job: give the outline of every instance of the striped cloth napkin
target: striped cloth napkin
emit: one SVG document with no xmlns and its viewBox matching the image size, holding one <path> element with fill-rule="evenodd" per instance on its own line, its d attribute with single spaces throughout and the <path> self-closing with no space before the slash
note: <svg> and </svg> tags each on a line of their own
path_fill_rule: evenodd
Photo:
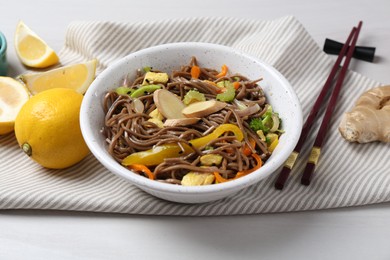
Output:
<svg viewBox="0 0 390 260">
<path fill-rule="evenodd" d="M 385 155 L 388 151 L 388 145 L 380 143 L 360 144 L 348 143 L 342 139 L 337 129 L 342 114 L 350 109 L 361 92 L 381 84 L 349 70 L 334 114 L 313 183 L 308 187 L 300 185 L 300 174 L 303 170 L 309 146 L 314 140 L 314 134 L 310 135 L 301 158 L 297 163 L 287 186 L 283 191 L 275 190 L 273 186 L 277 173 L 255 185 L 222 200 L 210 203 L 195 205 L 179 204 L 161 200 L 146 193 L 110 173 L 91 155 L 75 166 L 64 170 L 54 170 L 44 169 L 32 161 L 20 151 L 13 134 L 0 137 L 0 209 L 46 209 L 158 215 L 229 215 L 310 210 L 360 205 L 390 201 L 390 162 Z M 68 28 L 64 47 L 59 54 L 63 64 L 69 64 L 94 58 L 100 61 L 98 73 L 115 61 L 132 52 L 146 47 L 169 42 L 195 41 L 217 43 L 240 49 L 273 65 L 290 81 L 301 101 L 305 119 L 331 68 L 334 58 L 323 53 L 304 28 L 295 18 L 290 16 L 271 21 L 264 21 L 229 18 L 194 18 L 134 23 L 100 22 L 73 22 Z M 314 128 L 320 127 L 318 122 Z"/>
</svg>

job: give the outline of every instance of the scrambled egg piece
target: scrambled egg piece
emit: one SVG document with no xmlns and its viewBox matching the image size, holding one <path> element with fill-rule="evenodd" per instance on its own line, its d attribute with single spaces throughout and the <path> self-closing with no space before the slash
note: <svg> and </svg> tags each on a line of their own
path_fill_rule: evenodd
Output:
<svg viewBox="0 0 390 260">
<path fill-rule="evenodd" d="M 215 178 L 215 177 L 213 174 L 209 173 L 204 173 L 192 172 L 188 172 L 183 178 L 181 182 L 182 185 L 185 186 L 196 186 L 212 184 L 214 182 Z"/>
<path fill-rule="evenodd" d="M 155 109 L 151 112 L 150 112 L 149 116 L 153 117 L 147 120 L 155 124 L 160 128 L 163 128 L 164 126 L 162 121 L 164 118 L 162 114 L 157 110 L 159 109 Z"/>
<path fill-rule="evenodd" d="M 168 82 L 169 78 L 168 74 L 166 73 L 148 72 L 145 75 L 142 85 L 147 85 L 160 83 L 164 84 Z"/>
<path fill-rule="evenodd" d="M 215 154 L 208 154 L 201 156 L 200 161 L 202 165 L 208 166 L 212 166 L 214 165 L 219 166 L 221 164 L 223 157 L 221 155 Z"/>
</svg>

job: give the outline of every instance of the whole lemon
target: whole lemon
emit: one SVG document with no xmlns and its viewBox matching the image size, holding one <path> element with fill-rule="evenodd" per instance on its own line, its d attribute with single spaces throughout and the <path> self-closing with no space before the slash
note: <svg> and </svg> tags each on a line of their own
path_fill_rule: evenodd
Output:
<svg viewBox="0 0 390 260">
<path fill-rule="evenodd" d="M 82 136 L 80 126 L 79 119 L 80 109 L 83 97 L 84 96 L 71 89 L 59 88 L 54 88 L 42 92 L 30 98 L 23 106 L 16 117 L 15 124 L 15 134 L 18 142 L 24 152 L 41 165 L 47 168 L 59 169 L 71 166 L 82 160 L 90 152 Z"/>
</svg>

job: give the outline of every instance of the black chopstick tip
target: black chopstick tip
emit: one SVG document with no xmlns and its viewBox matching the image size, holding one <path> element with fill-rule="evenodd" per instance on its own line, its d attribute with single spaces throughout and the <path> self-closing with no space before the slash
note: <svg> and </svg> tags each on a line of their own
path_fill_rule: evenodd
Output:
<svg viewBox="0 0 390 260">
<path fill-rule="evenodd" d="M 309 186 L 311 182 L 311 180 L 309 179 L 301 179 L 301 184 L 305 186 Z"/>
<path fill-rule="evenodd" d="M 307 186 L 309 186 L 311 182 L 314 172 L 315 168 L 315 164 L 309 162 L 307 164 L 301 179 L 301 184 Z"/>
<path fill-rule="evenodd" d="M 284 188 L 284 183 L 280 182 L 276 182 L 274 186 L 276 188 L 274 189 L 281 190 Z"/>
<path fill-rule="evenodd" d="M 277 179 L 274 185 L 275 189 L 280 190 L 282 190 L 283 189 L 291 171 L 291 169 L 284 166 Z"/>
</svg>

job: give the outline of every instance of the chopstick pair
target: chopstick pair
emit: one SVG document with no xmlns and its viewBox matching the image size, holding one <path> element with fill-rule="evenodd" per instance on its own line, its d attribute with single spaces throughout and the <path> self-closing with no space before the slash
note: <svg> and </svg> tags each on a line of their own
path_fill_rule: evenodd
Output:
<svg viewBox="0 0 390 260">
<path fill-rule="evenodd" d="M 324 116 L 318 133 L 314 143 L 305 169 L 300 181 L 304 185 L 309 185 L 311 181 L 316 165 L 320 156 L 321 148 L 326 135 L 333 111 L 336 105 L 337 99 L 343 83 L 349 64 L 354 52 L 362 24 L 361 20 L 356 28 L 355 26 L 350 33 L 347 40 L 343 46 L 335 63 L 319 95 L 316 100 L 304 125 L 302 131 L 300 138 L 294 150 L 285 163 L 275 183 L 275 188 L 280 190 L 284 187 L 287 180 L 304 143 L 310 131 L 326 95 L 328 91 L 332 86 L 332 82 L 338 72 L 341 62 L 346 54 L 346 57 L 337 79 L 336 83 Z"/>
</svg>

